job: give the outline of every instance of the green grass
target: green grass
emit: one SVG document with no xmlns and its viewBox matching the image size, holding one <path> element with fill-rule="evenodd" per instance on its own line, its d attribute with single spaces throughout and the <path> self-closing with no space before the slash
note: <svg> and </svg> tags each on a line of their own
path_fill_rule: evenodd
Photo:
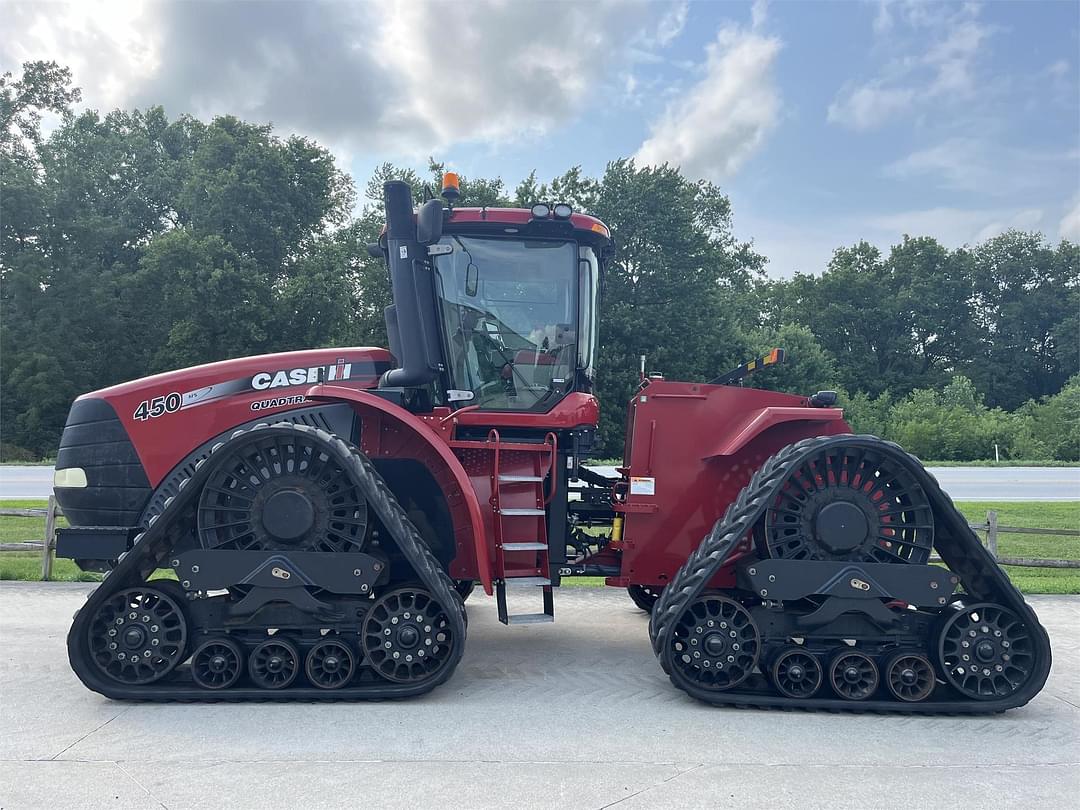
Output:
<svg viewBox="0 0 1080 810">
<path fill-rule="evenodd" d="M 985 522 L 987 510 L 997 510 L 999 525 L 1006 526 L 1080 530 L 1080 501 L 1019 503 L 957 502 L 957 506 L 971 523 Z M 1026 557 L 1080 559 L 1080 537 L 1064 537 L 1021 534 L 999 534 L 999 555 L 1007 557 Z M 1080 594 L 1080 569 L 1052 569 L 1005 566 L 1007 573 L 1022 591 L 1030 593 Z M 40 580 L 41 555 L 38 551 L 0 553 L 0 580 Z M 44 518 L 29 518 L 0 516 L 0 542 L 8 543 L 40 540 L 44 533 Z M 68 559 L 55 559 L 53 567 L 54 580 L 63 581 L 98 581 L 101 575 L 82 572 Z M 581 577 L 563 579 L 564 586 L 599 587 L 605 585 L 602 577 Z M 44 508 L 47 502 L 38 500 L 0 500 L 0 508 Z M 67 525 L 61 518 L 59 525 Z"/>
</svg>

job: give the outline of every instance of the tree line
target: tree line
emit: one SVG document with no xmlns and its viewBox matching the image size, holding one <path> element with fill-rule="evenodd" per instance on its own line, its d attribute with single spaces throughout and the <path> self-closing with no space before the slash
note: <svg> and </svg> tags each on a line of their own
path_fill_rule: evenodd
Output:
<svg viewBox="0 0 1080 810">
<path fill-rule="evenodd" d="M 163 370 L 250 354 L 332 345 L 386 345 L 383 309 L 391 300 L 385 266 L 365 252 L 382 226 L 381 185 L 388 178 L 405 179 L 419 196 L 444 168 L 433 160 L 425 173 L 385 164 L 359 189 L 326 149 L 306 137 L 276 135 L 271 127 L 223 115 L 208 122 L 187 115 L 171 118 L 161 109 L 74 112 L 79 96 L 65 67 L 38 61 L 0 79 L 0 380 L 4 458 L 52 456 L 71 400 L 80 393 Z M 1080 379 L 1069 380 L 1080 368 L 1080 248 L 1067 240 L 1053 246 L 1039 233 L 1008 232 L 978 245 L 949 250 L 931 237 L 906 238 L 886 254 L 866 242 L 838 248 L 822 273 L 775 281 L 765 274 L 766 258 L 733 235 L 731 202 L 717 185 L 685 177 L 672 166 L 648 167 L 617 158 L 596 178 L 575 167 L 544 183 L 533 174 L 511 189 L 499 178 L 462 178 L 462 205 L 522 205 L 559 200 L 606 221 L 619 249 L 603 286 L 597 389 L 602 403 L 601 452 L 621 454 L 623 409 L 636 384 L 639 355 L 670 378 L 707 380 L 774 345 L 788 349 L 790 363 L 751 377 L 747 384 L 803 393 L 839 389 L 855 428 L 896 439 L 923 456 L 963 459 L 992 457 L 995 443 L 1003 457 L 1080 459 Z M 41 125 L 46 113 L 61 122 L 46 136 Z"/>
</svg>

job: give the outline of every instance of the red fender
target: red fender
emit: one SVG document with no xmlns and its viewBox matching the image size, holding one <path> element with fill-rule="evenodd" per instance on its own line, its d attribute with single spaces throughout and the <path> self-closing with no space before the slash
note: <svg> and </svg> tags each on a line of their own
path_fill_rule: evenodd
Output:
<svg viewBox="0 0 1080 810">
<path fill-rule="evenodd" d="M 312 387 L 305 393 L 308 399 L 326 401 L 341 401 L 353 403 L 378 411 L 383 415 L 395 420 L 408 429 L 427 445 L 443 462 L 459 488 L 468 514 L 480 581 L 489 596 L 493 591 L 487 545 L 483 527 L 483 520 L 478 500 L 469 478 L 459 460 L 452 452 L 440 435 L 428 424 L 417 416 L 390 402 L 363 390 L 325 384 Z"/>
<path fill-rule="evenodd" d="M 725 432 L 721 440 L 702 455 L 702 458 L 734 455 L 752 440 L 765 431 L 779 424 L 796 421 L 815 422 L 826 422 L 843 420 L 843 409 L 837 408 L 793 407 L 785 406 L 769 406 L 750 411 L 738 419 L 737 423 Z"/>
</svg>

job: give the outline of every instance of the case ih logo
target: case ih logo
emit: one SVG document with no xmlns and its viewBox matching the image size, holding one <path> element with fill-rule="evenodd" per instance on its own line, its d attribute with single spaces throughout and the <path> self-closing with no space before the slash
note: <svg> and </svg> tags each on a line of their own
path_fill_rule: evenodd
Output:
<svg viewBox="0 0 1080 810">
<path fill-rule="evenodd" d="M 319 367 L 298 368 L 258 373 L 251 378 L 251 387 L 256 390 L 262 390 L 308 384 L 312 385 L 318 383 L 320 370 L 324 371 L 324 378 L 327 382 L 348 379 L 351 374 L 351 363 L 347 363 L 344 358 L 338 358 L 335 364 Z"/>
</svg>

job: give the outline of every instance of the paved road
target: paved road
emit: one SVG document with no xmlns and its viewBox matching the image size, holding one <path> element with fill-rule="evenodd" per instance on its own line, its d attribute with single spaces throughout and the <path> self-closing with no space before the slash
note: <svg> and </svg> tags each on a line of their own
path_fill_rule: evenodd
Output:
<svg viewBox="0 0 1080 810">
<path fill-rule="evenodd" d="M 1080 467 L 1064 468 L 1002 468 L 947 467 L 930 469 L 953 499 L 975 501 L 1051 501 L 1080 500 Z M 0 466 L 0 498 L 46 498 L 52 492 L 52 467 L 41 467 Z M 599 472 L 615 476 L 614 467 L 596 467 Z"/>
<path fill-rule="evenodd" d="M 1072 807 L 1080 786 L 1080 597 L 1033 597 L 1055 643 L 1054 668 L 1046 688 L 1029 706 L 1000 715 L 977 718 L 867 716 L 718 709 L 697 703 L 671 687 L 650 652 L 645 618 L 621 591 L 568 588 L 557 593 L 555 625 L 498 626 L 492 599 L 471 599 L 467 656 L 449 683 L 418 700 L 369 704 L 144 705 L 111 702 L 85 690 L 67 667 L 64 638 L 73 610 L 83 603 L 86 584 L 0 583 L 0 704 L 0 808 L 447 807 L 655 808 L 664 807 L 926 808 L 948 806 Z"/>
</svg>

